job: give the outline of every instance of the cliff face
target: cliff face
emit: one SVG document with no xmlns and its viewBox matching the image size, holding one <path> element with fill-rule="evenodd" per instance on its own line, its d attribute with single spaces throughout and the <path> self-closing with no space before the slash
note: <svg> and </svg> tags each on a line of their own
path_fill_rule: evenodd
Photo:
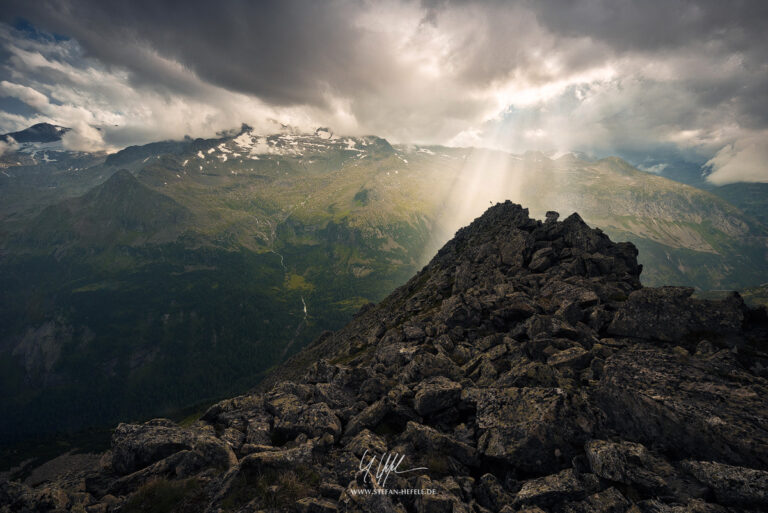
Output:
<svg viewBox="0 0 768 513">
<path fill-rule="evenodd" d="M 554 212 L 543 222 L 530 219 L 526 210 L 509 202 L 494 206 L 449 242 L 421 272 L 380 304 L 363 309 L 345 329 L 324 336 L 273 373 L 257 392 L 218 403 L 188 428 L 160 418 L 140 425 L 120 424 L 113 435 L 112 448 L 93 468 L 70 472 L 34 488 L 15 482 L 0 484 L 0 511 L 36 511 L 80 508 L 85 511 L 148 511 L 150 506 L 164 511 L 447 512 L 681 512 L 762 511 L 768 500 L 768 320 L 765 310 L 749 310 L 737 294 L 718 302 L 693 299 L 691 289 L 667 287 L 653 289 L 640 287 L 636 248 L 628 243 L 615 244 L 574 215 L 559 223 Z"/>
</svg>

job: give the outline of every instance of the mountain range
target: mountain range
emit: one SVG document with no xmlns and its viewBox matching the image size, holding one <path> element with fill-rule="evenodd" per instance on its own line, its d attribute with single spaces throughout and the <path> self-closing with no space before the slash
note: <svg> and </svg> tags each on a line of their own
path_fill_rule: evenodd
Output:
<svg viewBox="0 0 768 513">
<path fill-rule="evenodd" d="M 34 131 L 44 135 L 0 156 L 0 434 L 5 440 L 106 425 L 120 420 L 170 414 L 255 387 L 269 370 L 327 331 L 340 328 L 359 311 L 380 300 L 420 269 L 456 230 L 481 214 L 490 203 L 509 199 L 526 204 L 540 218 L 551 208 L 568 215 L 578 210 L 585 221 L 617 239 L 632 241 L 638 247 L 644 285 L 688 285 L 704 291 L 760 287 L 768 275 L 768 235 L 759 190 L 748 199 L 737 192 L 740 203 L 722 191 L 707 191 L 638 170 L 619 158 L 590 159 L 574 153 L 554 158 L 535 152 L 518 155 L 482 149 L 392 144 L 379 136 L 341 137 L 324 128 L 308 134 L 289 129 L 265 136 L 246 126 L 212 139 L 188 139 L 128 147 L 113 154 L 70 151 L 45 140 L 45 133 L 63 133 L 60 127 Z"/>
</svg>

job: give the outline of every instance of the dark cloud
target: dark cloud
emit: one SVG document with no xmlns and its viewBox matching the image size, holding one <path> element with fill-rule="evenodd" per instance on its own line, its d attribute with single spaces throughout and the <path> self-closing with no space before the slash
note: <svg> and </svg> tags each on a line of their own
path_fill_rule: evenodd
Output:
<svg viewBox="0 0 768 513">
<path fill-rule="evenodd" d="M 721 41 L 727 51 L 749 52 L 757 46 L 764 47 L 768 44 L 764 38 L 765 24 L 768 19 L 768 3 L 758 0 L 738 0 L 725 2 L 714 0 L 697 1 L 685 0 L 646 0 L 641 2 L 630 0 L 583 0 L 576 2 L 565 2 L 554 0 L 537 0 L 526 3 L 535 11 L 542 24 L 559 34 L 566 36 L 584 36 L 605 42 L 619 51 L 656 51 L 684 46 L 705 41 Z"/>
<path fill-rule="evenodd" d="M 174 91 L 185 84 L 176 79 L 173 72 L 147 56 L 147 51 L 155 51 L 161 56 L 177 61 L 197 73 L 204 81 L 236 91 L 248 93 L 277 104 L 321 104 L 325 101 L 322 93 L 329 88 L 345 91 L 372 86 L 386 70 L 378 58 L 387 49 L 376 46 L 375 37 L 367 36 L 350 22 L 359 8 L 355 2 L 275 1 L 211 1 L 160 2 L 153 0 L 119 1 L 74 1 L 19 2 L 5 12 L 24 17 L 50 30 L 66 33 L 78 40 L 88 55 L 108 64 L 124 67 L 134 71 L 133 80 L 167 86 Z"/>
</svg>

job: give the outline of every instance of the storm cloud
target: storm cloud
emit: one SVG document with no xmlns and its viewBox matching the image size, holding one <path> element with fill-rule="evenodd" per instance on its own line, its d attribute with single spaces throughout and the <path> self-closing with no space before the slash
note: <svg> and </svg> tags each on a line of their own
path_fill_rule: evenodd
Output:
<svg viewBox="0 0 768 513">
<path fill-rule="evenodd" d="M 706 164 L 713 182 L 768 181 L 763 148 L 768 147 L 768 9 L 766 2 L 618 1 L 613 0 L 488 2 L 439 0 L 418 2 L 288 1 L 157 2 L 144 0 L 129 2 L 71 0 L 4 3 L 0 24 L 0 130 L 11 131 L 43 119 L 76 128 L 81 135 L 72 147 L 114 147 L 164 138 L 210 135 L 246 122 L 266 132 L 281 122 L 309 130 L 323 124 L 348 134 L 372 133 L 400 142 L 487 146 L 513 151 L 533 149 L 624 155 L 648 169 L 663 169 L 671 158 Z"/>
</svg>

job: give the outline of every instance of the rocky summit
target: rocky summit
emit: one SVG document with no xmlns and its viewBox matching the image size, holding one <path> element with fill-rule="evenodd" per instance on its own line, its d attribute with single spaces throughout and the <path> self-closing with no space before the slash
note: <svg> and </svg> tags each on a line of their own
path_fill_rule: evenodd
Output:
<svg viewBox="0 0 768 513">
<path fill-rule="evenodd" d="M 674 287 L 642 288 L 636 248 L 628 243 L 614 243 L 575 214 L 562 221 L 551 211 L 545 221 L 531 220 L 526 209 L 508 202 L 494 206 L 453 238 L 419 274 L 376 306 L 364 307 L 343 330 L 326 334 L 273 372 L 254 393 L 223 401 L 209 408 L 198 421 L 183 427 L 163 418 L 115 428 L 110 452 L 44 480 L 0 483 L 0 511 L 83 511 L 88 512 L 181 511 L 396 512 L 563 512 L 574 513 L 767 511 L 768 498 L 768 314 L 747 308 L 737 293 L 720 302 L 693 298 L 693 289 Z"/>
</svg>

